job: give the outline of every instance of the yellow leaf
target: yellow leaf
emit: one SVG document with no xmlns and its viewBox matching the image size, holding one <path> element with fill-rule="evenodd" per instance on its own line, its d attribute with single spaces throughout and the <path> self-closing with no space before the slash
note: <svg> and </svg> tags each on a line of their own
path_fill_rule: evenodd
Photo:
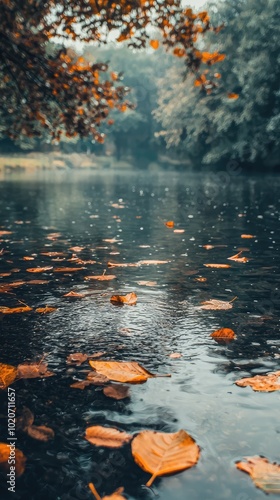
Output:
<svg viewBox="0 0 280 500">
<path fill-rule="evenodd" d="M 280 494 L 280 465 L 276 463 L 271 463 L 264 457 L 255 456 L 257 457 L 246 457 L 246 462 L 242 462 L 240 461 L 236 463 L 237 469 L 249 474 L 255 485 L 267 493 Z"/>
<path fill-rule="evenodd" d="M 116 382 L 129 383 L 144 383 L 147 379 L 156 377 L 157 375 L 152 374 L 136 362 L 112 361 L 91 361 L 90 359 L 89 363 L 92 369 L 98 373 L 105 376 L 109 379 Z M 169 374 L 164 376 L 170 376 Z"/>
</svg>

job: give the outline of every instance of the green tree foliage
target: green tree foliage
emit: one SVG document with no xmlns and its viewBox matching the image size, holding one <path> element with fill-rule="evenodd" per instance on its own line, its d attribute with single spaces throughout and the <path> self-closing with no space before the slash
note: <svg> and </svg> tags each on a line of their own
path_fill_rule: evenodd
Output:
<svg viewBox="0 0 280 500">
<path fill-rule="evenodd" d="M 263 165 L 264 159 L 267 165 L 276 164 L 279 158 L 280 140 L 280 33 L 280 4 L 278 0 L 226 0 L 209 9 L 217 23 L 224 22 L 224 27 L 219 36 L 219 46 L 227 57 L 215 67 L 219 88 L 206 95 L 193 86 L 194 78 L 190 76 L 183 82 L 181 76 L 182 71 L 170 69 L 164 79 L 159 81 L 159 105 L 155 115 L 162 128 L 160 135 L 165 138 L 167 146 L 173 148 L 192 159 L 209 164 L 223 164 L 231 159 L 250 165 L 255 164 Z M 211 35 L 205 41 L 205 48 L 213 41 Z"/>
</svg>

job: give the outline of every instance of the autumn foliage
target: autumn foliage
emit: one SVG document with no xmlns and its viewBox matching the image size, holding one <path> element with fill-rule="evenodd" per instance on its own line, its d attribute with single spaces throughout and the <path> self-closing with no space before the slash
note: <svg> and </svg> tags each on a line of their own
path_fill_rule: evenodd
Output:
<svg viewBox="0 0 280 500">
<path fill-rule="evenodd" d="M 39 135 L 46 131 L 57 141 L 63 135 L 70 137 L 78 136 L 83 137 L 90 135 L 98 142 L 103 142 L 104 136 L 100 131 L 100 126 L 107 118 L 111 109 L 116 108 L 123 112 L 131 105 L 125 100 L 128 89 L 120 84 L 121 75 L 113 71 L 108 72 L 108 64 L 101 62 L 89 62 L 64 45 L 64 41 L 70 41 L 107 43 L 109 33 L 113 33 L 117 42 L 127 41 L 132 48 L 152 47 L 156 49 L 161 45 L 173 52 L 175 56 L 184 58 L 188 68 L 195 72 L 199 69 L 202 63 L 209 65 L 222 60 L 224 56 L 217 53 L 201 52 L 196 46 L 199 36 L 210 30 L 210 21 L 207 12 L 194 13 L 190 8 L 184 10 L 180 0 L 171 0 L 164 2 L 157 0 L 130 0 L 115 2 L 111 0 L 80 1 L 64 0 L 39 2 L 35 0 L 24 2 L 17 0 L 3 0 L 0 4 L 0 26 L 1 120 L 3 132 L 14 138 L 20 135 L 29 137 Z M 151 25 L 158 31 L 160 40 L 149 40 L 149 29 Z"/>
</svg>

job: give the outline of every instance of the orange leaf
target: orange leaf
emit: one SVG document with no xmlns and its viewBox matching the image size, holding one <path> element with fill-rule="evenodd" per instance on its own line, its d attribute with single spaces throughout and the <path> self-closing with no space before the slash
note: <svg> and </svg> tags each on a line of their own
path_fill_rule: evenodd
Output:
<svg viewBox="0 0 280 500">
<path fill-rule="evenodd" d="M 127 443 L 131 441 L 132 435 L 122 431 L 120 431 L 114 428 L 104 427 L 98 425 L 86 428 L 85 439 L 88 440 L 92 445 L 113 448 L 118 448 Z"/>
<path fill-rule="evenodd" d="M 280 371 L 276 371 L 265 375 L 257 375 L 253 377 L 249 378 L 244 378 L 236 381 L 235 384 L 241 387 L 245 387 L 250 386 L 254 391 L 263 392 L 272 392 L 280 389 Z"/>
<path fill-rule="evenodd" d="M 121 400 L 126 398 L 129 397 L 129 387 L 119 384 L 110 384 L 103 389 L 103 393 L 108 397 L 118 400 Z"/>
<path fill-rule="evenodd" d="M 244 257 L 240 257 L 243 251 L 242 250 L 235 255 L 227 259 L 230 260 L 231 260 L 242 263 L 246 263 L 250 260 L 248 258 Z"/>
<path fill-rule="evenodd" d="M 167 221 L 166 223 L 165 221 L 165 226 L 169 228 L 174 228 L 175 223 L 173 222 L 175 221 Z"/>
<path fill-rule="evenodd" d="M 40 362 L 38 363 L 30 363 L 22 364 L 18 365 L 17 374 L 18 372 L 18 378 L 26 379 L 29 378 L 40 378 L 49 377 L 55 375 L 53 372 L 48 371 L 47 367 L 47 363 Z"/>
<path fill-rule="evenodd" d="M 71 291 L 69 292 L 65 294 L 64 293 L 64 297 L 69 297 L 80 298 L 84 298 L 85 296 L 85 294 L 81 294 L 77 292 Z"/>
<path fill-rule="evenodd" d="M 236 463 L 236 468 L 248 474 L 249 474 L 255 485 L 267 493 L 280 494 L 280 465 L 276 463 L 272 463 L 268 461 L 265 457 L 255 456 L 257 457 L 246 457 L 246 462 L 242 462 L 240 461 Z"/>
<path fill-rule="evenodd" d="M 53 269 L 53 266 L 48 266 L 44 267 L 30 268 L 26 269 L 27 272 L 36 273 L 40 273 L 48 271 Z"/>
<path fill-rule="evenodd" d="M 136 362 L 110 361 L 89 361 L 91 368 L 101 375 L 105 375 L 108 379 L 116 382 L 127 383 L 144 383 L 147 379 L 157 377 L 148 371 Z"/>
<path fill-rule="evenodd" d="M 252 239 L 256 237 L 256 236 L 249 234 L 241 234 L 241 238 L 244 239 Z"/>
<path fill-rule="evenodd" d="M 173 50 L 173 54 L 178 57 L 183 57 L 187 54 L 186 53 L 185 49 L 179 48 L 178 47 Z"/>
<path fill-rule="evenodd" d="M 205 267 L 212 268 L 217 268 L 224 269 L 232 267 L 228 264 L 216 264 L 213 263 L 209 264 L 204 264 Z"/>
<path fill-rule="evenodd" d="M 122 493 L 124 490 L 124 488 L 122 487 L 118 488 L 113 494 L 101 498 L 92 482 L 88 484 L 90 490 L 94 496 L 96 500 L 126 500 L 126 499 L 122 494 Z"/>
<path fill-rule="evenodd" d="M 131 292 L 124 296 L 120 295 L 113 295 L 110 300 L 111 300 L 112 303 L 116 304 L 120 304 L 135 305 L 137 301 L 137 296 L 135 292 Z"/>
<path fill-rule="evenodd" d="M 200 450 L 194 439 L 185 431 L 181 430 L 175 433 L 168 433 L 151 431 L 147 430 L 139 433 L 132 442 L 132 454 L 136 463 L 145 471 L 153 474 L 151 478 L 147 483 L 146 486 L 150 487 L 155 479 L 159 476 L 178 472 L 189 468 L 193 466 L 198 462 L 200 455 Z"/>
<path fill-rule="evenodd" d="M 0 443 L 0 469 L 2 469 L 6 474 L 10 473 L 10 469 L 11 465 L 10 466 L 9 462 L 11 451 L 11 449 L 9 445 L 5 443 Z M 26 458 L 23 453 L 19 450 L 15 448 L 15 468 L 16 476 L 19 476 L 18 477 L 22 475 L 25 469 Z"/>
<path fill-rule="evenodd" d="M 28 306 L 18 307 L 11 308 L 3 306 L 0 306 L 0 313 L 5 314 L 11 314 L 28 312 L 32 310 L 32 308 Z"/>
<path fill-rule="evenodd" d="M 227 96 L 229 99 L 236 100 L 239 98 L 239 95 L 235 93 L 228 93 Z"/>
<path fill-rule="evenodd" d="M 150 40 L 150 45 L 153 49 L 157 50 L 159 47 L 159 41 L 157 40 Z"/>
<path fill-rule="evenodd" d="M 57 310 L 57 308 L 56 307 L 44 306 L 46 307 L 37 308 L 36 311 L 37 313 L 44 314 L 53 312 Z"/>
<path fill-rule="evenodd" d="M 17 368 L 11 365 L 0 363 L 0 389 L 4 389 L 6 388 L 13 383 L 16 378 L 17 374 Z"/>
<path fill-rule="evenodd" d="M 211 299 L 207 301 L 202 302 L 201 309 L 208 310 L 227 310 L 232 308 L 233 306 L 232 304 L 234 300 L 236 300 L 237 297 L 236 297 L 229 302 L 219 300 Z"/>
<path fill-rule="evenodd" d="M 237 338 L 235 333 L 232 329 L 228 328 L 222 328 L 218 330 L 217 330 L 210 335 L 213 338 L 224 339 L 229 340 Z"/>
<path fill-rule="evenodd" d="M 87 276 L 86 275 L 85 280 L 93 280 L 104 281 L 108 281 L 116 278 L 116 276 L 114 275 L 108 275 L 105 274 L 101 275 L 91 276 Z M 108 266 L 111 267 L 115 267 L 113 266 Z"/>
<path fill-rule="evenodd" d="M 55 267 L 54 272 L 58 272 L 67 273 L 77 272 L 81 270 L 83 270 L 86 268 L 82 267 L 73 268 L 69 267 L 58 267 L 60 268 L 56 268 Z"/>
</svg>

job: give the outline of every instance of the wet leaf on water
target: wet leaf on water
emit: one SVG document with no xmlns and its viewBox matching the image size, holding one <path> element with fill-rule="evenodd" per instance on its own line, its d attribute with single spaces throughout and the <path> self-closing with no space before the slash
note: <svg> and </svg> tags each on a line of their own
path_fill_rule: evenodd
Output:
<svg viewBox="0 0 280 500">
<path fill-rule="evenodd" d="M 176 234 L 182 234 L 186 231 L 183 229 L 174 229 L 173 233 L 174 232 Z"/>
<path fill-rule="evenodd" d="M 83 294 L 73 291 L 71 291 L 63 295 L 65 297 L 82 298 L 86 297 L 85 296 L 85 294 Z"/>
<path fill-rule="evenodd" d="M 46 306 L 45 307 L 41 307 L 36 309 L 36 312 L 42 314 L 52 313 L 53 312 L 57 310 L 57 308 L 56 307 Z"/>
<path fill-rule="evenodd" d="M 220 340 L 218 339 L 228 340 L 232 340 L 236 338 L 236 334 L 235 333 L 232 329 L 228 328 L 222 328 L 213 332 L 210 336 L 215 339 Z"/>
<path fill-rule="evenodd" d="M 159 265 L 171 263 L 170 262 L 169 260 L 140 260 L 138 263 L 139 266 L 146 265 Z"/>
<path fill-rule="evenodd" d="M 87 276 L 83 279 L 87 280 L 91 280 L 106 281 L 112 280 L 116 278 L 116 276 L 114 275 L 110 275 L 102 274 L 104 275 Z"/>
<path fill-rule="evenodd" d="M 86 387 L 92 385 L 92 382 L 88 380 L 84 380 L 82 381 L 78 381 L 70 385 L 70 388 L 79 389 L 84 390 L 85 388 Z"/>
<path fill-rule="evenodd" d="M 11 365 L 0 363 L 0 389 L 4 389 L 6 388 L 13 383 L 17 376 L 17 368 Z"/>
<path fill-rule="evenodd" d="M 24 379 L 33 378 L 42 378 L 49 377 L 55 375 L 52 371 L 48 371 L 48 364 L 44 362 L 39 362 L 37 363 L 25 363 L 18 365 L 17 371 L 18 373 L 18 378 Z"/>
<path fill-rule="evenodd" d="M 241 387 L 245 387 L 250 386 L 254 391 L 263 392 L 271 392 L 275 391 L 280 390 L 280 370 L 275 372 L 271 372 L 266 375 L 257 375 L 253 377 L 247 378 L 243 378 L 235 382 L 235 384 Z"/>
<path fill-rule="evenodd" d="M 12 231 L 2 230 L 0 230 L 0 236 L 3 236 L 12 234 Z"/>
<path fill-rule="evenodd" d="M 23 259 L 25 261 L 30 261 L 34 260 L 34 257 L 26 256 L 24 256 Z"/>
<path fill-rule="evenodd" d="M 157 40 L 152 39 L 151 41 L 150 39 L 150 46 L 155 50 L 157 50 L 159 47 L 159 41 Z"/>
<path fill-rule="evenodd" d="M 267 493 L 280 494 L 280 465 L 276 463 L 269 462 L 267 458 L 258 456 L 253 457 L 246 457 L 246 462 L 240 461 L 236 463 L 236 468 L 250 475 L 251 478 L 255 485 Z"/>
<path fill-rule="evenodd" d="M 203 245 L 203 248 L 207 250 L 210 250 L 216 248 L 225 248 L 228 246 L 226 245 L 216 245 L 206 244 L 208 245 Z"/>
<path fill-rule="evenodd" d="M 193 438 L 185 431 L 181 430 L 175 433 L 168 433 L 151 431 L 147 430 L 139 433 L 132 441 L 132 454 L 136 463 L 145 471 L 152 474 L 151 479 L 147 482 L 146 486 L 151 486 L 154 480 L 159 476 L 178 472 L 189 468 L 193 466 L 198 462 L 200 455 L 200 449 Z"/>
<path fill-rule="evenodd" d="M 96 500 L 126 500 L 124 496 L 122 494 L 124 490 L 123 486 L 119 488 L 112 494 L 101 498 L 92 482 L 88 484 L 90 490 L 94 496 Z"/>
<path fill-rule="evenodd" d="M 16 419 L 16 426 L 17 430 L 27 431 L 25 430 L 34 423 L 34 416 L 30 409 L 26 407 L 23 407 Z"/>
<path fill-rule="evenodd" d="M 174 228 L 175 224 L 174 221 L 168 221 L 164 223 L 166 227 L 170 228 Z"/>
<path fill-rule="evenodd" d="M 207 280 L 207 278 L 203 277 L 200 276 L 200 277 L 193 278 L 196 280 L 194 281 L 201 282 L 206 282 Z"/>
<path fill-rule="evenodd" d="M 231 265 L 227 264 L 220 264 L 211 263 L 207 264 L 204 264 L 205 267 L 212 268 L 222 269 L 226 269 L 231 267 Z"/>
<path fill-rule="evenodd" d="M 11 308 L 3 306 L 0 306 L 0 313 L 5 314 L 25 313 L 26 312 L 32 311 L 32 308 L 28 306 L 13 307 Z"/>
<path fill-rule="evenodd" d="M 214 299 L 211 299 L 207 301 L 202 302 L 200 308 L 206 310 L 225 310 L 232 309 L 234 300 L 236 300 L 236 296 L 235 298 L 228 302 Z"/>
<path fill-rule="evenodd" d="M 110 300 L 111 302 L 111 303 L 119 305 L 122 304 L 131 305 L 135 305 L 137 302 L 137 296 L 135 292 L 132 292 L 125 295 L 113 295 Z"/>
<path fill-rule="evenodd" d="M 97 385 L 103 385 L 109 382 L 111 380 L 106 376 L 96 372 L 89 372 L 87 376 L 87 380 L 91 382 L 92 384 Z"/>
<path fill-rule="evenodd" d="M 145 281 L 141 280 L 143 281 L 138 281 L 137 283 L 138 285 L 147 286 L 156 286 L 157 284 L 157 282 L 155 281 Z"/>
<path fill-rule="evenodd" d="M 47 284 L 50 282 L 47 280 L 29 280 L 31 281 L 27 281 L 26 284 L 29 285 L 36 285 Z"/>
<path fill-rule="evenodd" d="M 107 265 L 109 268 L 120 267 L 136 267 L 139 265 L 136 263 L 114 263 L 109 261 L 107 264 Z"/>
<path fill-rule="evenodd" d="M 103 389 L 103 392 L 106 396 L 117 400 L 121 400 L 126 398 L 130 396 L 129 389 L 127 386 L 118 384 L 110 384 Z"/>
<path fill-rule="evenodd" d="M 245 257 L 241 257 L 241 256 L 243 252 L 242 249 L 241 251 L 229 258 L 227 259 L 230 260 L 231 260 L 242 263 L 246 263 L 250 260 L 249 259 Z"/>
<path fill-rule="evenodd" d="M 87 354 L 79 353 L 75 353 L 71 354 L 67 357 L 66 362 L 68 364 L 75 364 L 78 366 L 85 362 L 88 359 L 88 355 Z"/>
<path fill-rule="evenodd" d="M 131 383 L 141 383 L 146 381 L 147 379 L 156 377 L 157 375 L 152 374 L 136 362 L 114 361 L 89 361 L 90 367 L 98 373 L 104 375 L 109 379 L 116 382 Z M 164 376 L 170 376 L 169 374 Z"/>
<path fill-rule="evenodd" d="M 244 239 L 252 239 L 256 237 L 256 236 L 249 234 L 241 234 L 241 238 Z"/>
<path fill-rule="evenodd" d="M 236 100 L 239 98 L 239 94 L 233 93 L 228 93 L 227 96 L 229 99 Z"/>
<path fill-rule="evenodd" d="M 92 445 L 113 448 L 118 448 L 131 441 L 132 437 L 133 436 L 123 431 L 120 431 L 114 428 L 104 427 L 98 425 L 86 428 L 85 439 L 88 440 Z"/>
<path fill-rule="evenodd" d="M 51 257 L 60 257 L 65 256 L 65 253 L 64 252 L 56 251 L 51 251 L 49 252 L 41 252 L 41 255 Z"/>
<path fill-rule="evenodd" d="M 59 268 L 54 268 L 54 272 L 69 273 L 76 272 L 86 269 L 83 267 L 78 267 L 74 268 L 68 267 L 57 267 Z"/>
<path fill-rule="evenodd" d="M 29 268 L 25 270 L 28 272 L 33 273 L 41 273 L 49 271 L 53 269 L 53 266 L 46 266 L 44 267 Z"/>
<path fill-rule="evenodd" d="M 69 248 L 69 250 L 75 253 L 78 253 L 85 249 L 85 247 L 78 246 L 74 246 L 74 247 Z"/>
<path fill-rule="evenodd" d="M 4 472 L 9 474 L 11 465 L 8 462 L 8 461 L 10 457 L 11 449 L 9 445 L 5 443 L 0 443 L 0 469 L 4 471 Z M 16 476 L 18 477 L 22 475 L 25 469 L 26 458 L 22 452 L 22 451 L 16 448 L 15 451 L 15 468 Z"/>
<path fill-rule="evenodd" d="M 31 425 L 26 429 L 26 433 L 32 438 L 41 441 L 46 442 L 54 438 L 55 436 L 54 430 L 50 428 L 43 425 L 41 426 Z"/>
</svg>

